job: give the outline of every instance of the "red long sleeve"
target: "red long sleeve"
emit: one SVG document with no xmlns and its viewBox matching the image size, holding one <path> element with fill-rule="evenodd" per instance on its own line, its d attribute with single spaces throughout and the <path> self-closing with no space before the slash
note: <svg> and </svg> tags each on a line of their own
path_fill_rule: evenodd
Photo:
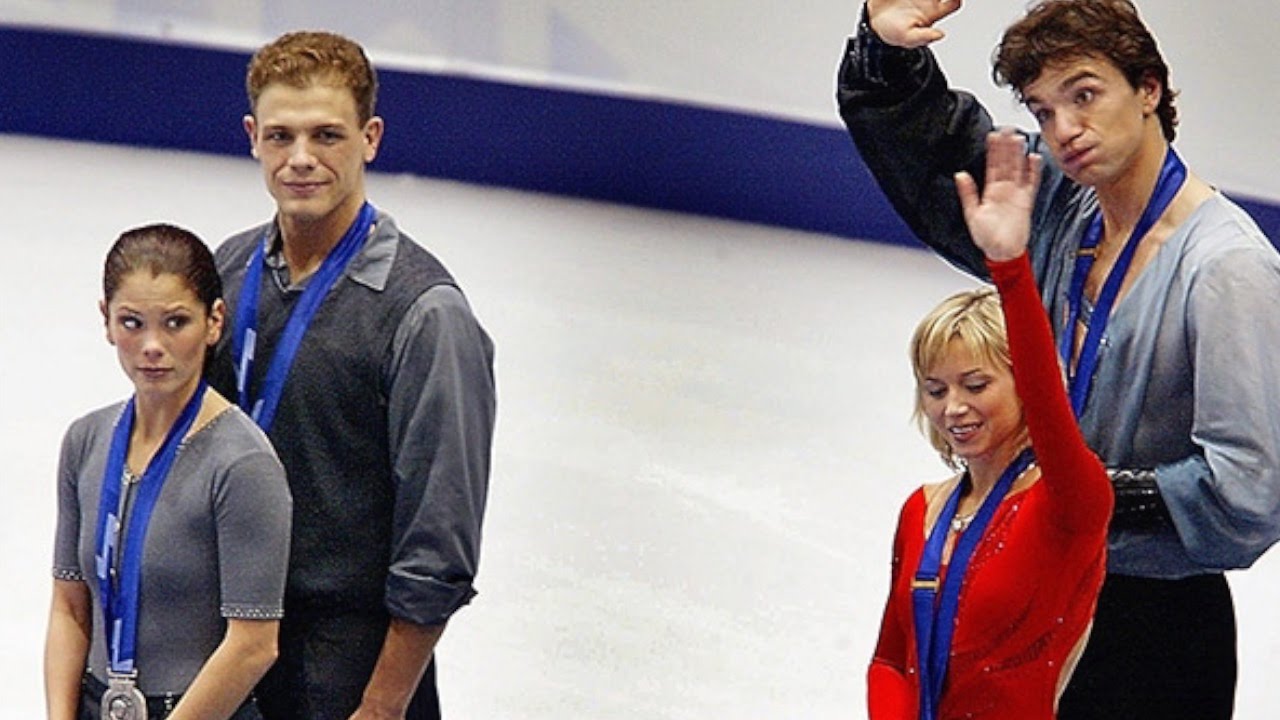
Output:
<svg viewBox="0 0 1280 720">
<path fill-rule="evenodd" d="M 1016 387 L 1024 406 L 1024 413 L 1032 443 L 1045 478 L 1056 480 L 1047 487 L 1056 508 L 1055 520 L 1069 531 L 1088 529 L 1109 518 L 1114 500 L 1110 483 L 1098 458 L 1087 446 L 1070 405 L 1049 322 L 1041 301 L 1028 256 L 1024 254 L 1009 261 L 986 263 L 1000 294 L 1006 323 Z"/>
</svg>

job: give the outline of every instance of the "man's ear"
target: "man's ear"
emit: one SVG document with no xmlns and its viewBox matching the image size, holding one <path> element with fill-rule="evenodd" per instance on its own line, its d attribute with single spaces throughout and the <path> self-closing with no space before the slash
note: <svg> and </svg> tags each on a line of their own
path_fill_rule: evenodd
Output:
<svg viewBox="0 0 1280 720">
<path fill-rule="evenodd" d="M 1145 114 L 1154 114 L 1158 108 L 1163 97 L 1164 89 L 1160 81 L 1153 74 L 1145 74 L 1140 84 L 1139 91 L 1143 97 L 1143 108 Z"/>
<path fill-rule="evenodd" d="M 385 126 L 383 119 L 378 116 L 374 116 L 367 121 L 362 131 L 366 145 L 364 159 L 366 163 L 372 162 L 376 158 L 384 132 Z"/>
<path fill-rule="evenodd" d="M 252 114 L 246 114 L 242 120 L 244 129 L 250 142 L 250 151 L 252 158 L 258 159 L 256 128 L 256 120 Z"/>
</svg>

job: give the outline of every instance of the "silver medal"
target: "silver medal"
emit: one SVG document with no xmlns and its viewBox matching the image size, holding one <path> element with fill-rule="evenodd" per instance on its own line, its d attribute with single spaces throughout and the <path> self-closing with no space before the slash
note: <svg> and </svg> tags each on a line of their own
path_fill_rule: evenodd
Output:
<svg viewBox="0 0 1280 720">
<path fill-rule="evenodd" d="M 108 688 L 103 695 L 101 703 L 101 713 L 103 720 L 147 720 L 146 698 L 138 688 L 133 677 L 108 675 Z"/>
</svg>

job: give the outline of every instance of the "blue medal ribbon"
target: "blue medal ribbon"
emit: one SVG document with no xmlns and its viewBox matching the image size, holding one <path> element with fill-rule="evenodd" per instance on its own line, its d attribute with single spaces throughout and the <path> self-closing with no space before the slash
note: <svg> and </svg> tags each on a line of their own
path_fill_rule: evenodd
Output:
<svg viewBox="0 0 1280 720">
<path fill-rule="evenodd" d="M 237 304 L 232 348 L 236 369 L 238 404 L 265 431 L 271 427 L 289 370 L 306 332 L 322 301 L 363 246 L 376 218 L 376 211 L 370 203 L 365 202 L 355 220 L 309 281 L 290 316 L 261 384 L 256 401 L 251 395 L 249 387 L 255 352 L 258 301 L 268 239 L 263 240 L 249 261 Z"/>
<path fill-rule="evenodd" d="M 932 720 L 936 718 L 947 674 L 961 586 L 971 559 L 992 517 L 1018 477 L 1035 461 L 1031 447 L 1023 450 L 1003 472 L 969 525 L 956 541 L 945 581 L 939 582 L 942 556 L 951 523 L 954 518 L 961 496 L 971 483 L 967 473 L 946 502 L 926 542 L 912 585 L 912 597 L 920 692 L 920 720 Z"/>
<path fill-rule="evenodd" d="M 172 426 L 138 482 L 134 507 L 127 520 L 127 531 L 121 535 L 124 510 L 125 465 L 135 416 L 135 398 L 130 398 L 114 430 L 103 479 L 98 512 L 95 550 L 96 572 L 107 635 L 109 670 L 117 675 L 135 673 L 136 641 L 144 541 L 152 513 L 180 446 L 195 420 L 208 385 L 202 380 Z"/>
<path fill-rule="evenodd" d="M 1081 315 L 1084 285 L 1094 262 L 1103 227 L 1101 212 L 1096 213 L 1080 245 L 1069 290 L 1067 316 L 1060 339 L 1059 352 L 1067 369 L 1069 393 L 1073 409 L 1077 418 L 1081 416 L 1089 395 L 1099 356 L 1099 349 L 1121 286 L 1140 242 L 1173 200 L 1187 177 L 1187 169 L 1173 148 L 1169 146 L 1153 192 L 1144 211 L 1108 275 L 1096 301 L 1080 353 L 1074 366 L 1071 361 L 1074 352 L 1077 328 Z"/>
</svg>

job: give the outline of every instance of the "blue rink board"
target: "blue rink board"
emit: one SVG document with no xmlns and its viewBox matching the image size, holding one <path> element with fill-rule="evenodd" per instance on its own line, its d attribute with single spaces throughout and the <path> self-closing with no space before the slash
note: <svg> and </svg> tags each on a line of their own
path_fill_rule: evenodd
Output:
<svg viewBox="0 0 1280 720">
<path fill-rule="evenodd" d="M 380 70 L 379 114 L 387 120 L 388 140 L 371 168 L 685 212 L 843 236 L 912 245 L 915 241 L 875 184 L 842 128 L 826 126 L 657 100 L 628 98 L 441 74 Z M 235 155 L 248 154 L 240 119 L 247 110 L 242 81 L 248 53 L 119 37 L 0 26 L 0 132 Z M 1273 239 L 1280 238 L 1280 203 L 1235 196 Z"/>
</svg>

